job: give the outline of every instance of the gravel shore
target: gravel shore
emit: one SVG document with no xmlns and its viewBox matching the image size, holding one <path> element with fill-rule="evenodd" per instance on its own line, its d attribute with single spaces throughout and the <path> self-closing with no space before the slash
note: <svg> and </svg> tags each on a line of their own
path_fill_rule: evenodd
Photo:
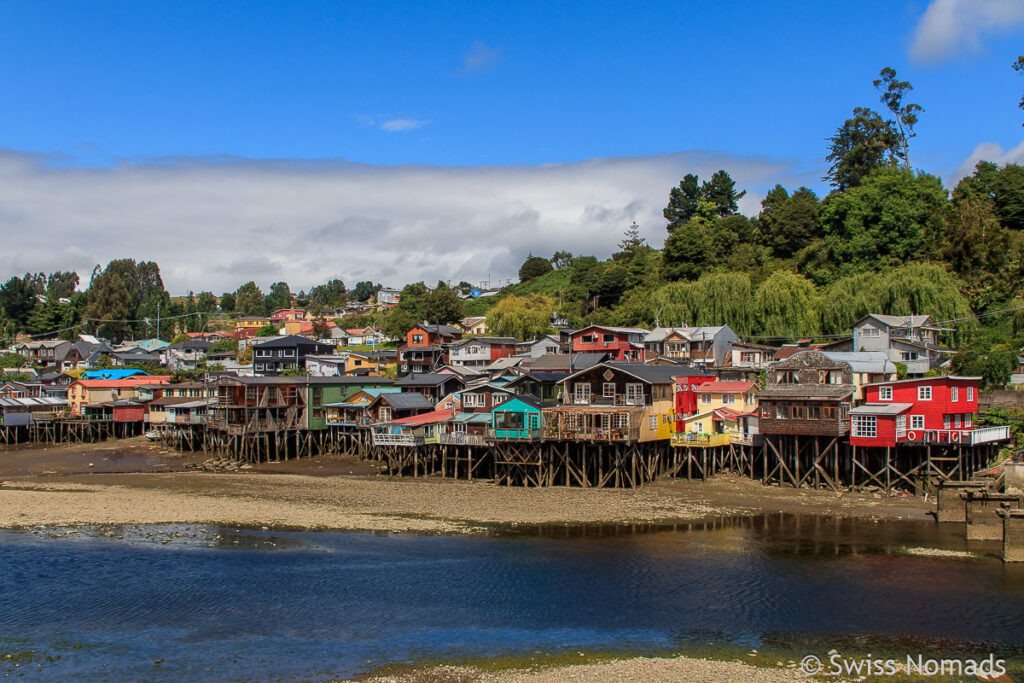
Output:
<svg viewBox="0 0 1024 683">
<path fill-rule="evenodd" d="M 402 675 L 374 677 L 365 680 L 375 683 L 560 683 L 566 681 L 584 681 L 598 683 L 633 683 L 637 681 L 656 681 L 664 683 L 788 683 L 795 681 L 807 681 L 808 677 L 799 668 L 786 666 L 775 668 L 759 667 L 737 662 L 684 657 L 662 658 L 640 658 L 598 663 L 550 667 L 537 669 L 516 669 L 492 672 L 470 667 L 440 666 L 414 671 Z"/>
</svg>

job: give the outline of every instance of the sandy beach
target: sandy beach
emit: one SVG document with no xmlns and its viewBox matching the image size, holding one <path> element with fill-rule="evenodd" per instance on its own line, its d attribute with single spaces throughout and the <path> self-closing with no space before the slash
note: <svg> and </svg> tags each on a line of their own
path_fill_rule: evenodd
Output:
<svg viewBox="0 0 1024 683">
<path fill-rule="evenodd" d="M 717 517 L 780 512 L 881 519 L 926 519 L 931 506 L 916 496 L 890 496 L 874 492 L 844 492 L 765 486 L 741 477 L 722 475 L 706 482 L 664 479 L 636 490 L 602 490 L 556 487 L 541 489 L 500 487 L 488 482 L 429 478 L 391 478 L 377 475 L 375 465 L 348 457 L 326 456 L 285 463 L 272 463 L 229 474 L 186 469 L 206 457 L 201 454 L 176 455 L 137 438 L 121 442 L 52 448 L 19 448 L 0 451 L 0 527 L 85 524 L 212 523 L 290 527 L 447 533 L 476 531 L 483 525 L 550 524 L 684 523 Z"/>
</svg>

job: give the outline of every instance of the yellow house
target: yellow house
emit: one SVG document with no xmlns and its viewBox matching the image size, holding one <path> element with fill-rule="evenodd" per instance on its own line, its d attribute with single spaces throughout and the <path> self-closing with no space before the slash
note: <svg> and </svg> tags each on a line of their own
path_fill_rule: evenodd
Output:
<svg viewBox="0 0 1024 683">
<path fill-rule="evenodd" d="M 272 323 L 269 317 L 261 317 L 247 316 L 236 319 L 235 331 L 242 337 L 249 337 L 253 336 L 261 329 Z"/>
<path fill-rule="evenodd" d="M 365 374 L 369 376 L 386 376 L 390 370 L 394 370 L 397 365 L 397 351 L 371 351 L 369 352 L 349 352 L 345 367 L 345 375 Z"/>
<path fill-rule="evenodd" d="M 693 390 L 697 395 L 697 410 L 699 414 L 723 408 L 743 413 L 751 412 L 757 409 L 758 403 L 757 397 L 758 389 L 756 383 L 735 381 L 729 382 L 714 381 L 699 385 Z"/>
<path fill-rule="evenodd" d="M 486 318 L 483 316 L 473 316 L 464 318 L 460 322 L 460 326 L 464 331 L 465 335 L 470 336 L 482 336 L 488 334 L 488 329 L 486 323 Z"/>
</svg>

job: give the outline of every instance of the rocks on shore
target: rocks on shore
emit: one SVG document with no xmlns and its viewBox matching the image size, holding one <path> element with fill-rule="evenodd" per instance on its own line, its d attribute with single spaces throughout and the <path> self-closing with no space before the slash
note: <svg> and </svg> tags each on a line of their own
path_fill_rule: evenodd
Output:
<svg viewBox="0 0 1024 683">
<path fill-rule="evenodd" d="M 202 463 L 186 465 L 186 469 L 192 469 L 209 472 L 235 472 L 254 468 L 251 464 L 239 462 L 226 457 L 224 458 L 215 458 L 204 461 Z"/>
</svg>

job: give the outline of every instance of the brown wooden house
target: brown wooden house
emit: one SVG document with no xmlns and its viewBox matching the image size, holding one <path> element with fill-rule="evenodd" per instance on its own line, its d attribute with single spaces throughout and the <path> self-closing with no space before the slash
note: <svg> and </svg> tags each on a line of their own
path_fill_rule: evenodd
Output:
<svg viewBox="0 0 1024 683">
<path fill-rule="evenodd" d="M 766 369 L 767 385 L 759 394 L 760 410 L 759 430 L 763 434 L 824 436 L 837 437 L 849 433 L 848 414 L 855 389 L 851 367 L 848 363 L 830 359 L 819 351 L 802 351 L 783 360 L 771 363 Z"/>
</svg>

